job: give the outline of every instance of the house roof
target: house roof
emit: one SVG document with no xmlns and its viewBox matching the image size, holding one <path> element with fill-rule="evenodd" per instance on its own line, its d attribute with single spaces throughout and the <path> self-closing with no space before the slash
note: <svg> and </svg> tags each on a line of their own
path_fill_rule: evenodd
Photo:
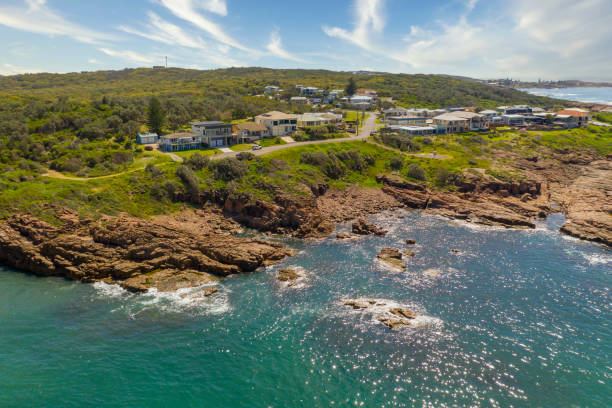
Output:
<svg viewBox="0 0 612 408">
<path fill-rule="evenodd" d="M 255 117 L 264 120 L 282 120 L 293 119 L 297 119 L 297 115 L 288 114 L 283 112 L 276 111 L 272 111 L 257 116 Z"/>
<path fill-rule="evenodd" d="M 463 111 L 456 111 L 454 112 L 449 112 L 435 117 L 434 119 L 443 120 L 469 120 L 475 118 L 479 118 L 484 116 L 473 112 Z"/>
<path fill-rule="evenodd" d="M 268 130 L 266 126 L 260 123 L 252 122 L 242 122 L 244 123 L 240 123 L 233 125 L 239 130 L 245 130 L 251 132 L 264 131 Z"/>
<path fill-rule="evenodd" d="M 478 113 L 482 114 L 486 114 L 484 115 L 491 114 L 497 114 L 497 111 L 493 110 L 484 110 Z"/>
<path fill-rule="evenodd" d="M 587 112 L 583 111 L 575 110 L 571 109 L 568 109 L 557 112 L 557 115 L 568 115 L 574 117 L 588 117 L 589 115 Z"/>
</svg>

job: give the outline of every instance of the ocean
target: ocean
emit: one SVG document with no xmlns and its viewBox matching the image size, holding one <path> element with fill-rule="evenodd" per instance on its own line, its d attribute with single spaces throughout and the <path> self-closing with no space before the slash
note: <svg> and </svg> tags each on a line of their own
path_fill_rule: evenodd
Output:
<svg viewBox="0 0 612 408">
<path fill-rule="evenodd" d="M 538 88 L 530 89 L 521 89 L 521 91 L 536 95 L 580 102 L 604 104 L 612 105 L 612 87 L 602 87 L 600 88 L 571 88 L 549 89 L 542 89 Z"/>
<path fill-rule="evenodd" d="M 369 218 L 390 231 L 386 237 L 365 237 L 355 242 L 340 242 L 332 238 L 321 241 L 281 240 L 298 251 L 295 256 L 278 265 L 224 280 L 215 296 L 191 302 L 176 294 L 131 294 L 114 285 L 78 283 L 58 278 L 41 278 L 2 268 L 0 275 L 0 407 L 356 407 L 463 407 L 612 407 L 612 249 L 562 236 L 557 232 L 564 219 L 559 215 L 551 216 L 534 230 L 510 230 L 477 226 L 409 211 L 393 211 Z M 342 301 L 358 297 L 382 299 L 410 307 L 424 316 L 422 327 L 391 330 L 366 314 L 345 307 Z M 373 260 L 382 247 L 410 248 L 404 242 L 409 237 L 417 240 L 405 272 L 394 273 Z M 279 267 L 300 266 L 309 273 L 298 287 L 284 287 L 275 279 Z M 434 268 L 439 274 L 425 272 Z"/>
</svg>

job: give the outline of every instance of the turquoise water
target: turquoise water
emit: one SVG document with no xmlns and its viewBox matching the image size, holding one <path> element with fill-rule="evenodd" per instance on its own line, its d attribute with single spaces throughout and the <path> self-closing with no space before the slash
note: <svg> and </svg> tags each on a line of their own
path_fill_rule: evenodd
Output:
<svg viewBox="0 0 612 408">
<path fill-rule="evenodd" d="M 372 219 L 392 230 L 387 237 L 367 237 L 355 243 L 287 241 L 300 252 L 283 264 L 265 270 L 228 279 L 220 287 L 220 295 L 192 304 L 175 295 L 131 295 L 113 286 L 34 277 L 5 269 L 0 275 L 0 407 L 316 407 L 341 406 L 390 407 L 418 406 L 549 407 L 612 407 L 612 250 L 561 236 L 556 232 L 563 219 L 553 215 L 535 231 L 514 231 L 475 227 L 406 211 L 404 220 L 385 213 Z M 392 300 L 407 305 L 430 317 L 425 327 L 393 331 L 341 305 L 342 299 L 359 296 Z M 379 249 L 386 246 L 404 247 L 405 238 L 417 238 L 416 255 L 404 273 L 394 274 L 372 261 Z M 301 288 L 280 287 L 275 278 L 277 268 L 289 265 L 300 265 L 311 273 Z M 433 267 L 442 271 L 438 277 L 427 277 L 423 272 Z M 452 247 L 463 251 L 458 255 L 449 254 Z"/>
<path fill-rule="evenodd" d="M 572 88 L 550 89 L 541 89 L 537 88 L 533 89 L 521 89 L 521 90 L 535 95 L 544 96 L 561 99 L 589 103 L 596 103 L 612 105 L 612 87 L 601 87 L 599 88 Z"/>
</svg>

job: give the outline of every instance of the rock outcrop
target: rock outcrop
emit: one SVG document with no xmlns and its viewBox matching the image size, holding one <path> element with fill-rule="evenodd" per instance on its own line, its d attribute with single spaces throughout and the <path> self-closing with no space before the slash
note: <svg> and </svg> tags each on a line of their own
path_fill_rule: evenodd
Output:
<svg viewBox="0 0 612 408">
<path fill-rule="evenodd" d="M 387 231 L 378 227 L 374 224 L 367 221 L 361 218 L 355 221 L 352 225 L 352 233 L 358 235 L 374 235 L 381 236 L 386 235 Z"/>
<path fill-rule="evenodd" d="M 61 227 L 56 227 L 28 215 L 17 215 L 0 224 L 0 262 L 38 275 L 57 276 L 90 282 L 102 280 L 111 283 L 118 283 L 131 291 L 142 291 L 155 286 L 161 291 L 172 290 L 214 282 L 217 278 L 239 273 L 253 271 L 258 268 L 281 260 L 292 253 L 281 245 L 256 239 L 239 238 L 223 233 L 215 232 L 208 219 L 204 216 L 198 231 L 188 223 L 186 228 L 166 222 L 162 223 L 124 215 L 114 218 L 107 217 L 97 222 L 79 220 L 75 215 Z"/>
<path fill-rule="evenodd" d="M 420 315 L 410 308 L 399 305 L 394 302 L 383 300 L 359 298 L 347 300 L 343 302 L 344 305 L 350 307 L 354 310 L 359 312 L 371 314 L 375 320 L 391 329 L 396 329 L 402 327 L 417 327 L 421 324 L 417 320 Z"/>
<path fill-rule="evenodd" d="M 384 248 L 378 253 L 377 258 L 388 265 L 393 269 L 403 270 L 407 267 L 402 261 L 402 253 L 398 249 L 394 248 Z"/>
</svg>

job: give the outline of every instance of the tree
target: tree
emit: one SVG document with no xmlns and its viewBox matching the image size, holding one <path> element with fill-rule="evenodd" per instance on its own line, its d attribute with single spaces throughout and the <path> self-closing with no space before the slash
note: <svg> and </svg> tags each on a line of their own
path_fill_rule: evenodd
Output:
<svg viewBox="0 0 612 408">
<path fill-rule="evenodd" d="M 158 98 L 154 96 L 149 101 L 148 115 L 147 124 L 150 131 L 161 135 L 162 130 L 165 120 L 165 113 Z"/>
<path fill-rule="evenodd" d="M 352 97 L 357 91 L 357 86 L 355 81 L 353 77 L 351 77 L 350 76 L 349 81 L 345 89 L 345 93 L 347 97 Z"/>
</svg>

